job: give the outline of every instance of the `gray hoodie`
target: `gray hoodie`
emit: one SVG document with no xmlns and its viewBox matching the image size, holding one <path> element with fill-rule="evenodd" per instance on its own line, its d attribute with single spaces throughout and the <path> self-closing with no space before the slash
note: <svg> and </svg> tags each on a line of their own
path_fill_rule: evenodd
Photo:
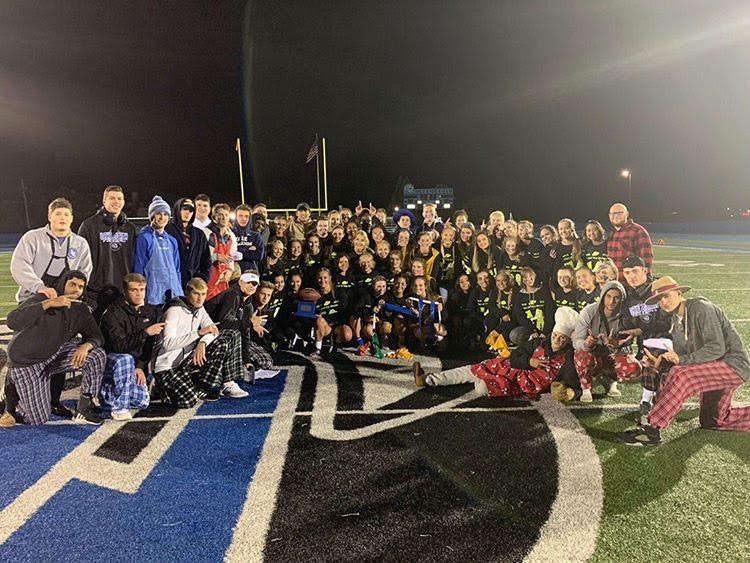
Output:
<svg viewBox="0 0 750 563">
<path fill-rule="evenodd" d="M 624 287 L 619 281 L 610 281 L 605 284 L 601 291 L 601 298 L 599 302 L 590 304 L 583 308 L 578 318 L 573 336 L 573 345 L 575 350 L 589 350 L 585 343 L 585 341 L 589 334 L 589 331 L 595 335 L 603 334 L 608 335 L 612 330 L 616 334 L 622 327 L 622 315 L 619 309 L 613 318 L 606 319 L 603 312 L 604 304 L 604 297 L 607 292 L 612 289 L 620 290 L 623 302 L 626 295 Z"/>
<path fill-rule="evenodd" d="M 70 270 L 79 270 L 85 274 L 88 280 L 92 272 L 92 261 L 88 242 L 82 237 L 72 232 L 60 243 L 47 226 L 31 230 L 22 236 L 12 255 L 10 268 L 12 277 L 20 287 L 16 295 L 16 300 L 20 302 L 25 300 L 36 293 L 45 286 L 41 278 L 49 266 L 48 274 L 55 276 L 62 274 L 66 262 L 62 257 L 66 257 Z M 51 261 L 54 248 L 54 255 L 61 258 Z"/>
</svg>

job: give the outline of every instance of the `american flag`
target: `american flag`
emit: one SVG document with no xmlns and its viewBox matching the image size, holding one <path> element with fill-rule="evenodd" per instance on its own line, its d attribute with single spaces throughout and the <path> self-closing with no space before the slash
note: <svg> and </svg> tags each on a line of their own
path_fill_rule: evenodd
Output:
<svg viewBox="0 0 750 563">
<path fill-rule="evenodd" d="M 308 163 L 318 156 L 318 141 L 316 136 L 316 139 L 311 147 L 308 152 L 306 160 L 306 163 Z"/>
</svg>

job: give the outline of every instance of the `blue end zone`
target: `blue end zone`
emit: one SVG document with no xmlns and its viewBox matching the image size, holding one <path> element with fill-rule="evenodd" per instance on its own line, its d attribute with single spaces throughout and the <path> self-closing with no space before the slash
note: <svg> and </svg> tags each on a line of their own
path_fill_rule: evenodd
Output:
<svg viewBox="0 0 750 563">
<path fill-rule="evenodd" d="M 269 416 L 258 418 L 193 419 L 170 447 L 134 495 L 127 494 L 75 480 L 71 481 L 0 547 L 0 560 L 48 561 L 70 559 L 86 561 L 104 558 L 111 561 L 221 561 L 229 544 L 272 421 Z M 42 430 L 32 428 L 4 433 L 4 438 L 14 436 L 14 442 L 3 441 L 3 448 L 9 455 L 12 444 L 13 458 L 0 494 L 5 504 L 33 483 L 88 435 L 87 429 L 76 427 L 47 427 Z M 264 380 L 246 388 L 252 393 L 250 398 L 237 400 L 226 399 L 200 407 L 197 415 L 273 414 L 287 375 L 284 371 L 272 380 Z"/>
</svg>

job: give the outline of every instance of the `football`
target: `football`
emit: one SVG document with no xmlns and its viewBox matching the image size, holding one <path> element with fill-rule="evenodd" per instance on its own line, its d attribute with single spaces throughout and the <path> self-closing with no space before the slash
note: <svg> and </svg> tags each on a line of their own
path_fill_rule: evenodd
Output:
<svg viewBox="0 0 750 563">
<path fill-rule="evenodd" d="M 317 302 L 321 297 L 320 293 L 316 290 L 312 288 L 304 288 L 299 291 L 299 299 L 306 301 Z"/>
</svg>

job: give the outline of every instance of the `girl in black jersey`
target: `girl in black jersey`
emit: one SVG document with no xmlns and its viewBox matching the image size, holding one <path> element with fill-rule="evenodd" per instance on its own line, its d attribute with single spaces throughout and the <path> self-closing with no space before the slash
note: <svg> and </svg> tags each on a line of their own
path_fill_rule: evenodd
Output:
<svg viewBox="0 0 750 563">
<path fill-rule="evenodd" d="M 600 296 L 600 288 L 597 286 L 594 274 L 588 267 L 584 266 L 576 270 L 575 274 L 576 278 L 576 284 L 578 288 L 578 295 L 575 309 L 581 311 L 587 305 L 598 301 Z"/>
<path fill-rule="evenodd" d="M 582 248 L 582 259 L 583 265 L 593 271 L 596 265 L 600 262 L 608 259 L 607 248 L 607 242 L 603 226 L 597 220 L 591 220 L 586 223 L 585 230 L 585 236 Z"/>
<path fill-rule="evenodd" d="M 315 348 L 311 355 L 319 355 L 322 350 L 322 345 L 325 338 L 331 335 L 335 343 L 349 342 L 352 338 L 352 330 L 346 323 L 350 307 L 346 297 L 346 292 L 339 292 L 333 285 L 331 273 L 326 267 L 318 269 L 317 282 L 317 287 L 321 296 L 316 305 L 316 317 L 314 323 L 314 334 Z"/>
</svg>

